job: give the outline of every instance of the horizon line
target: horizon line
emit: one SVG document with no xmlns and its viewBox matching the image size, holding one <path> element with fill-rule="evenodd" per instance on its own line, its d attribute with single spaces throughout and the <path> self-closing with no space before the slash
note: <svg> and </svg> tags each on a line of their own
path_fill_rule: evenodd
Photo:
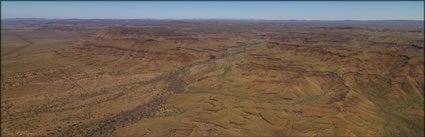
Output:
<svg viewBox="0 0 425 137">
<path fill-rule="evenodd" d="M 35 19 L 54 20 L 252 20 L 271 21 L 423 21 L 425 20 L 405 19 L 378 19 L 374 20 L 368 19 L 368 20 L 348 19 L 334 19 L 336 20 L 330 19 L 323 20 L 315 19 L 258 19 L 254 18 L 250 19 L 246 18 L 247 19 L 242 19 L 234 18 L 236 19 L 228 18 L 177 18 L 179 19 L 173 18 L 38 18 L 25 17 L 21 18 L 1 18 L 1 20 L 16 19 Z"/>
</svg>

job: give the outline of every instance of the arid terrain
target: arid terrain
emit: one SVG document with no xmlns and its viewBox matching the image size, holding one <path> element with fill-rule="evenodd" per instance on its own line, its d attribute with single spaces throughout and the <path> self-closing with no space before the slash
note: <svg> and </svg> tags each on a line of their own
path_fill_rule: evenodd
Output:
<svg viewBox="0 0 425 137">
<path fill-rule="evenodd" d="M 203 21 L 179 20 L 18 20 L 14 21 L 2 21 L 1 36 L 1 136 L 424 136 L 424 28 L 412 26 L 379 26 L 308 24 L 285 22 L 239 22 L 207 20 Z"/>
</svg>

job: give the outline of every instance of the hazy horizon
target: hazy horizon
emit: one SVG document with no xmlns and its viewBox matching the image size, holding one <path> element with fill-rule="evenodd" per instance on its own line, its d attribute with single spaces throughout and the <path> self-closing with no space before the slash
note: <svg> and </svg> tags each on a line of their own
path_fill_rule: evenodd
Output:
<svg viewBox="0 0 425 137">
<path fill-rule="evenodd" d="M 53 20 L 254 20 L 273 21 L 424 21 L 424 20 L 404 19 L 392 19 L 372 20 L 355 20 L 351 19 L 339 20 L 318 20 L 298 19 L 255 19 L 257 18 L 249 19 L 242 19 L 222 18 L 182 18 L 177 19 L 159 18 L 122 18 L 118 19 L 110 18 L 2 18 L 2 20 L 19 19 L 23 20 L 27 19 L 31 20 L 32 19 Z"/>
</svg>

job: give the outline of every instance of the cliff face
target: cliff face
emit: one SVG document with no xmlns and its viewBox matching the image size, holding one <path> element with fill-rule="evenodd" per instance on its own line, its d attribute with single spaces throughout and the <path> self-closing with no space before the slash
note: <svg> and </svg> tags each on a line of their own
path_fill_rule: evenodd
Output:
<svg viewBox="0 0 425 137">
<path fill-rule="evenodd" d="M 424 50 L 422 30 L 411 30 L 391 28 L 356 27 L 348 26 L 343 27 L 252 23 L 243 24 L 200 22 L 168 22 L 148 25 L 109 26 L 84 35 L 70 47 L 59 50 L 53 50 L 54 57 L 71 63 L 63 67 L 47 68 L 20 73 L 4 79 L 3 87 L 6 91 L 7 100 L 2 102 L 2 119 L 9 120 L 3 125 L 11 135 L 13 127 L 36 135 L 71 136 L 103 136 L 107 135 L 128 136 L 400 136 L 419 136 L 424 134 Z M 27 92 L 30 87 L 41 94 Z M 25 125 L 29 123 L 37 126 L 31 127 Z M 26 93 L 25 97 L 15 96 Z"/>
</svg>

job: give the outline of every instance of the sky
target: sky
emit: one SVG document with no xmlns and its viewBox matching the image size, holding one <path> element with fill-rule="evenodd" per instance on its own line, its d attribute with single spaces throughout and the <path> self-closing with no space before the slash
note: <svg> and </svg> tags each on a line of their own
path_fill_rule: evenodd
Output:
<svg viewBox="0 0 425 137">
<path fill-rule="evenodd" d="M 424 2 L 420 1 L 400 2 L 402 1 L 384 2 L 356 1 L 324 2 L 288 2 L 282 1 L 276 2 L 246 2 L 200 1 L 196 2 L 192 1 L 170 2 L 146 2 L 140 1 L 112 2 L 102 1 L 96 2 L 72 1 L 42 2 L 43 1 L 25 2 L 1 2 L 1 18 L 38 18 L 61 19 L 77 18 L 80 19 L 178 19 L 255 19 L 278 20 L 374 20 L 424 20 Z"/>
</svg>

